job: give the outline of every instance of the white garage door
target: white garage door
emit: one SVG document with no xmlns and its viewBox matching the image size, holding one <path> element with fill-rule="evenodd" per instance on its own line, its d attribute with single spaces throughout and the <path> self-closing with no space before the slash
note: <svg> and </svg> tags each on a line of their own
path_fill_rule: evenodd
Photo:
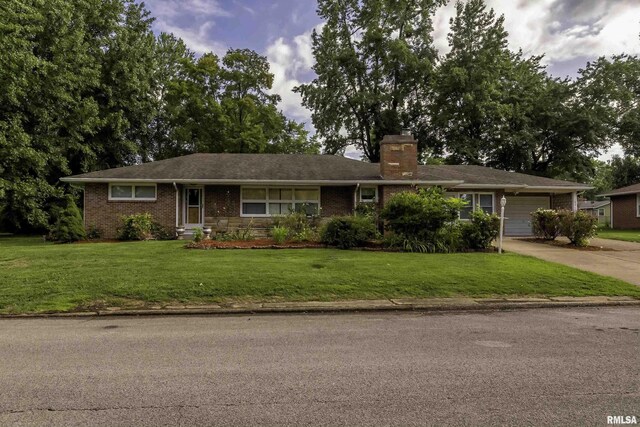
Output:
<svg viewBox="0 0 640 427">
<path fill-rule="evenodd" d="M 526 236 L 532 234 L 530 213 L 539 208 L 549 209 L 550 205 L 550 198 L 547 196 L 507 196 L 507 203 L 505 207 L 505 235 L 510 236 Z"/>
</svg>

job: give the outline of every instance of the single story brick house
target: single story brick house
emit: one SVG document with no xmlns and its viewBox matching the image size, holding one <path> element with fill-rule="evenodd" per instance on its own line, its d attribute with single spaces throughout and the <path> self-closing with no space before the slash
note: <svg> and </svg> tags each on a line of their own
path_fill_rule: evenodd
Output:
<svg viewBox="0 0 640 427">
<path fill-rule="evenodd" d="M 616 189 L 600 196 L 608 196 L 611 202 L 611 212 L 610 227 L 618 229 L 640 229 L 640 183 Z"/>
<path fill-rule="evenodd" d="M 531 233 L 530 212 L 538 208 L 565 208 L 577 210 L 577 194 L 591 187 L 582 184 L 470 165 L 417 165 L 417 142 L 409 135 L 389 135 L 381 142 L 381 163 L 375 164 L 332 155 L 199 153 L 137 165 L 104 170 L 66 177 L 62 181 L 84 186 L 84 219 L 86 227 L 95 226 L 102 230 L 104 238 L 114 237 L 122 215 L 149 212 L 162 226 L 192 228 L 218 224 L 223 217 L 231 230 L 251 221 L 266 228 L 272 216 L 288 213 L 290 209 L 300 209 L 323 218 L 352 213 L 357 203 L 377 203 L 383 206 L 394 193 L 419 187 L 442 186 L 449 195 L 469 200 L 469 207 L 460 213 L 463 220 L 474 209 L 482 209 L 488 212 L 499 212 L 499 201 L 503 195 L 507 197 L 505 234 L 510 235 L 527 235 Z"/>
<path fill-rule="evenodd" d="M 585 212 L 598 219 L 598 225 L 609 225 L 611 220 L 611 202 L 607 199 L 608 200 L 595 201 L 579 200 L 578 205 L 578 209 Z"/>
</svg>

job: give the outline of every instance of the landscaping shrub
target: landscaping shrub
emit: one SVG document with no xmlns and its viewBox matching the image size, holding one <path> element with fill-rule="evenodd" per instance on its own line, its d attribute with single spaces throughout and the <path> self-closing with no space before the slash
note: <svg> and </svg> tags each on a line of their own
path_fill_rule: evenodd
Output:
<svg viewBox="0 0 640 427">
<path fill-rule="evenodd" d="M 342 216 L 338 217 L 332 217 L 324 226 L 321 233 L 321 241 L 327 245 L 336 246 L 342 249 L 346 249 L 361 246 L 368 241 L 377 237 L 377 231 L 373 222 L 370 218 L 359 216 Z"/>
<path fill-rule="evenodd" d="M 383 242 L 384 246 L 388 248 L 401 250 L 407 252 L 434 253 L 453 253 L 462 249 L 462 244 L 461 227 L 459 222 L 454 222 L 445 226 L 431 235 L 428 240 L 418 238 L 414 236 L 406 236 L 395 234 L 390 234 L 386 235 Z"/>
<path fill-rule="evenodd" d="M 244 227 L 240 227 L 234 231 L 226 234 L 226 238 L 230 241 L 246 241 L 254 239 L 254 235 L 253 231 L 254 227 L 253 219 L 251 219 L 248 224 Z"/>
<path fill-rule="evenodd" d="M 540 208 L 531 213 L 532 225 L 532 229 L 535 236 L 546 240 L 555 240 L 560 234 L 560 218 L 556 210 Z"/>
<path fill-rule="evenodd" d="M 51 229 L 49 235 L 52 240 L 62 243 L 67 243 L 77 241 L 85 238 L 86 236 L 82 216 L 71 195 L 67 195 L 65 208 L 56 210 L 57 218 Z"/>
<path fill-rule="evenodd" d="M 489 248 L 493 240 L 497 238 L 499 234 L 500 224 L 500 218 L 495 214 L 488 214 L 481 210 L 477 210 L 471 213 L 471 217 L 469 221 L 460 223 L 461 236 L 462 240 L 462 245 L 464 249 L 481 250 Z"/>
<path fill-rule="evenodd" d="M 317 229 L 318 221 L 318 216 L 308 216 L 303 212 L 297 211 L 299 212 L 291 212 L 286 215 L 277 216 L 273 218 L 273 225 L 285 227 L 290 230 L 291 235 L 294 235 L 304 231 L 306 229 Z"/>
<path fill-rule="evenodd" d="M 386 228 L 396 234 L 411 239 L 415 238 L 422 241 L 433 241 L 437 231 L 443 228 L 446 224 L 454 222 L 458 219 L 460 209 L 465 205 L 464 201 L 454 198 L 447 198 L 441 189 L 434 187 L 427 189 L 422 189 L 417 192 L 403 192 L 395 194 L 381 211 L 380 216 L 386 223 Z"/>
<path fill-rule="evenodd" d="M 289 234 L 289 229 L 285 227 L 281 226 L 276 226 L 272 228 L 271 233 L 274 240 L 276 244 L 281 244 L 285 242 L 286 241 Z"/>
<path fill-rule="evenodd" d="M 118 230 L 118 240 L 150 240 L 153 236 L 152 232 L 153 224 L 152 215 L 148 213 L 143 213 L 141 214 L 137 214 L 121 217 L 122 225 Z"/>
<path fill-rule="evenodd" d="M 102 235 L 102 229 L 98 228 L 95 224 L 88 227 L 86 234 L 86 238 L 90 240 L 95 240 L 99 239 Z"/>
<path fill-rule="evenodd" d="M 560 233 L 569 239 L 572 244 L 583 247 L 588 245 L 589 239 L 594 237 L 597 232 L 597 218 L 592 216 L 585 212 L 580 210 L 576 212 L 565 210 L 558 211 L 560 227 Z"/>
<path fill-rule="evenodd" d="M 192 238 L 193 242 L 201 242 L 204 238 L 204 233 L 202 228 L 198 227 L 197 227 L 193 229 L 193 233 Z"/>
<path fill-rule="evenodd" d="M 156 222 L 152 222 L 151 229 L 151 234 L 153 239 L 158 240 L 172 240 L 176 239 L 175 231 L 174 228 L 169 228 L 162 225 Z"/>
</svg>

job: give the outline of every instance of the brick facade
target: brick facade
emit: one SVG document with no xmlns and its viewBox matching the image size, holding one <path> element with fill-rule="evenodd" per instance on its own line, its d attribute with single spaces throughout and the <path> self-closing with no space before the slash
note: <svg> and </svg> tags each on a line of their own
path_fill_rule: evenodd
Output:
<svg viewBox="0 0 640 427">
<path fill-rule="evenodd" d="M 613 224 L 613 228 L 618 229 L 640 229 L 640 217 L 637 216 L 637 194 L 629 194 L 631 195 L 610 196 L 612 209 Z"/>
<path fill-rule="evenodd" d="M 321 199 L 320 203 L 321 209 L 321 216 L 326 217 L 352 214 L 354 208 L 355 192 L 355 186 L 336 186 L 334 187 L 321 187 Z"/>
<path fill-rule="evenodd" d="M 417 142 L 409 135 L 386 135 L 380 145 L 380 173 L 383 178 L 389 180 L 411 180 L 417 178 Z"/>
<path fill-rule="evenodd" d="M 205 189 L 204 204 L 205 202 L 205 217 L 216 217 L 220 216 L 225 217 L 240 217 L 240 204 L 241 196 L 240 192 L 241 188 L 240 186 L 229 186 L 207 185 Z"/>
<path fill-rule="evenodd" d="M 87 228 L 94 226 L 101 230 L 103 238 L 115 238 L 117 234 L 117 229 L 121 226 L 121 216 L 143 213 L 150 213 L 155 221 L 167 228 L 174 229 L 176 220 L 175 197 L 175 190 L 171 184 L 157 184 L 157 201 L 108 201 L 109 186 L 105 183 L 86 183 L 84 191 L 84 223 Z"/>
</svg>

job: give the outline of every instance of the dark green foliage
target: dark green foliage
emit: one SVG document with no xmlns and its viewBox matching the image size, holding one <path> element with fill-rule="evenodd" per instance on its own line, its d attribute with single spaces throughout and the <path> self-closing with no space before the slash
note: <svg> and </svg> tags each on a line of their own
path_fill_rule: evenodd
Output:
<svg viewBox="0 0 640 427">
<path fill-rule="evenodd" d="M 90 240 L 96 240 L 101 238 L 102 234 L 102 230 L 99 228 L 94 224 L 94 225 L 89 226 L 86 233 L 86 238 Z"/>
<path fill-rule="evenodd" d="M 561 234 L 569 239 L 571 243 L 577 246 L 588 246 L 589 240 L 597 234 L 597 218 L 581 210 L 574 212 L 567 210 L 562 210 L 558 212 Z"/>
<path fill-rule="evenodd" d="M 334 246 L 344 249 L 360 247 L 377 236 L 377 230 L 372 220 L 366 217 L 360 216 L 343 216 L 339 217 L 332 217 L 323 227 L 321 233 L 321 241 L 327 245 Z"/>
<path fill-rule="evenodd" d="M 303 105 L 312 110 L 312 120 L 318 135 L 324 139 L 326 153 L 341 153 L 348 145 L 355 144 L 369 161 L 379 161 L 379 144 L 385 134 L 398 134 L 403 126 L 413 126 L 423 106 L 428 100 L 429 86 L 437 54 L 432 42 L 433 14 L 443 0 L 401 0 L 390 2 L 386 0 L 349 1 L 319 0 L 317 11 L 325 24 L 320 31 L 312 34 L 313 51 L 316 62 L 313 68 L 317 77 L 310 83 L 294 89 L 302 95 Z"/>
<path fill-rule="evenodd" d="M 57 218 L 53 226 L 51 227 L 49 237 L 50 235 L 51 240 L 62 243 L 67 243 L 77 241 L 85 238 L 86 236 L 82 216 L 71 195 L 66 196 L 66 205 L 64 208 L 57 210 Z"/>
<path fill-rule="evenodd" d="M 546 240 L 554 240 L 561 234 L 560 218 L 556 210 L 540 208 L 531 213 L 531 219 L 532 229 L 535 236 Z"/>
<path fill-rule="evenodd" d="M 458 199 L 445 197 L 444 193 L 441 188 L 433 187 L 428 189 L 420 189 L 417 193 L 411 192 L 403 192 L 395 194 L 388 202 L 382 210 L 380 216 L 385 222 L 386 228 L 396 234 L 406 237 L 414 237 L 420 240 L 431 240 L 436 232 L 448 224 L 458 219 L 460 209 L 465 203 Z"/>
<path fill-rule="evenodd" d="M 44 229 L 51 222 L 50 209 L 65 193 L 75 191 L 59 182 L 59 177 L 196 152 L 318 152 L 318 145 L 301 124 L 287 119 L 278 108 L 279 96 L 271 93 L 273 78 L 266 58 L 246 49 L 231 50 L 220 60 L 216 55 L 206 54 L 197 59 L 181 40 L 166 34 L 154 35 L 151 28 L 152 19 L 142 3 L 131 0 L 24 0 L 0 1 L 1 55 L 0 84 L 0 227 L 11 231 Z"/>
<path fill-rule="evenodd" d="M 151 234 L 154 240 L 172 240 L 176 239 L 176 234 L 174 229 L 163 226 L 156 222 L 152 222 L 151 227 Z"/>
<path fill-rule="evenodd" d="M 143 213 L 141 214 L 137 214 L 126 216 L 122 216 L 122 225 L 118 230 L 118 240 L 148 240 L 153 238 L 152 230 L 153 226 L 153 220 L 151 214 L 147 213 Z"/>
<path fill-rule="evenodd" d="M 500 217 L 494 214 L 488 214 L 481 210 L 477 210 L 472 212 L 470 220 L 466 222 L 461 222 L 460 226 L 461 230 L 462 247 L 465 249 L 476 250 L 481 250 L 488 249 L 493 241 L 498 237 L 500 228 Z"/>
</svg>

